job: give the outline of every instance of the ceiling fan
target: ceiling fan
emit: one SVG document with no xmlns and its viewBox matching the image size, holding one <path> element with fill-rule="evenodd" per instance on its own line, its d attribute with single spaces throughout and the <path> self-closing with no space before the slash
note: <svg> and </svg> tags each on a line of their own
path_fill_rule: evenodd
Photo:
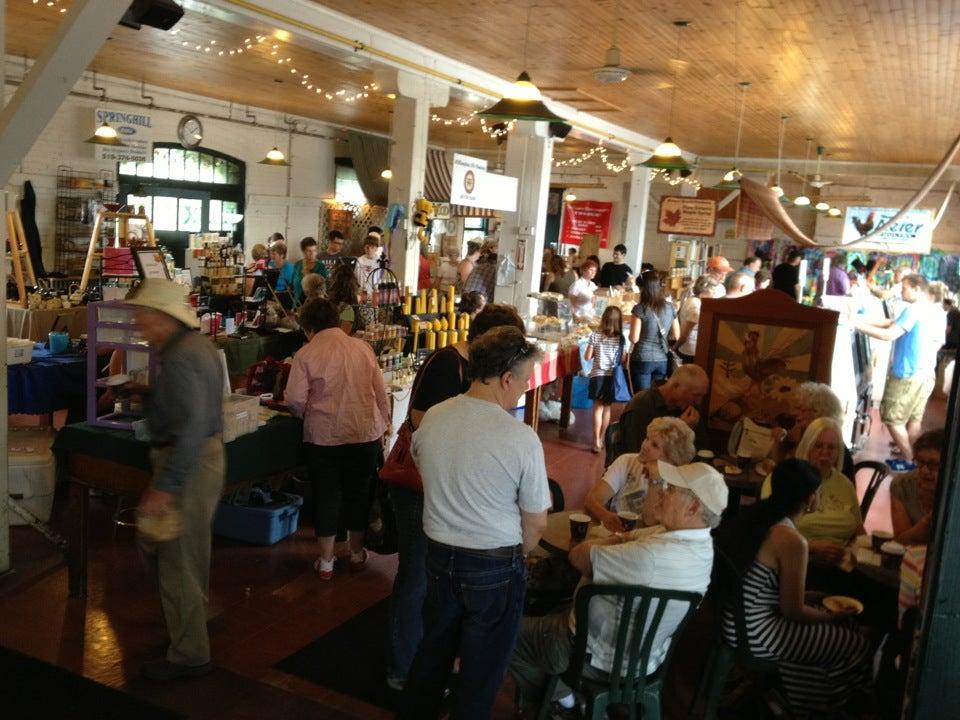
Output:
<svg viewBox="0 0 960 720">
<path fill-rule="evenodd" d="M 648 68 L 624 66 L 621 62 L 621 53 L 618 42 L 619 2 L 614 2 L 611 46 L 605 52 L 603 65 L 592 69 L 592 75 L 595 80 L 604 84 L 613 84 L 625 81 L 634 75 L 642 75 L 657 74 L 656 70 Z"/>
<path fill-rule="evenodd" d="M 825 147 L 818 145 L 817 148 L 817 162 L 815 174 L 810 178 L 806 178 L 802 175 L 794 171 L 789 171 L 794 175 L 803 179 L 813 187 L 819 189 L 833 184 L 833 180 L 824 180 L 820 174 L 821 162 L 823 156 L 825 152 Z"/>
</svg>

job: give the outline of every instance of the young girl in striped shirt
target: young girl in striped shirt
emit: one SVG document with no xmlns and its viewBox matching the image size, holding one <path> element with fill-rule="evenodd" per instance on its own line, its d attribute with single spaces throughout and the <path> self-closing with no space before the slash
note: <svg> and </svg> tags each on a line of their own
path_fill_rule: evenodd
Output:
<svg viewBox="0 0 960 720">
<path fill-rule="evenodd" d="M 613 401 L 613 372 L 618 363 L 623 362 L 624 339 L 622 329 L 622 314 L 618 307 L 608 306 L 602 315 L 599 328 L 590 335 L 588 346 L 584 354 L 585 359 L 593 361 L 589 376 L 589 397 L 593 402 L 594 453 L 599 453 L 603 446 L 604 435 L 610 422 L 610 406 Z"/>
</svg>

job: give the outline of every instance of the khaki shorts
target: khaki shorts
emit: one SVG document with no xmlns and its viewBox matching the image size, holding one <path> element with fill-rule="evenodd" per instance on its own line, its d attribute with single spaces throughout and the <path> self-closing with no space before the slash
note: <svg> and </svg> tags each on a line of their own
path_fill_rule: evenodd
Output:
<svg viewBox="0 0 960 720">
<path fill-rule="evenodd" d="M 896 378 L 888 375 L 880 408 L 880 415 L 883 422 L 887 424 L 901 426 L 912 420 L 919 422 L 922 418 L 925 410 L 927 401 L 932 393 L 935 383 L 935 377 L 909 378 Z"/>
</svg>

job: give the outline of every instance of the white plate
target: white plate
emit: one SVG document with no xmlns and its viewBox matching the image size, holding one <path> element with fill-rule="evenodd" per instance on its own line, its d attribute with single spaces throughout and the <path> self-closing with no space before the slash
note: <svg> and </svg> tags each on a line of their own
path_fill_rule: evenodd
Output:
<svg viewBox="0 0 960 720">
<path fill-rule="evenodd" d="M 108 387 L 113 387 L 125 384 L 131 381 L 131 376 L 127 374 L 116 374 L 108 377 L 104 380 L 104 384 Z"/>
</svg>

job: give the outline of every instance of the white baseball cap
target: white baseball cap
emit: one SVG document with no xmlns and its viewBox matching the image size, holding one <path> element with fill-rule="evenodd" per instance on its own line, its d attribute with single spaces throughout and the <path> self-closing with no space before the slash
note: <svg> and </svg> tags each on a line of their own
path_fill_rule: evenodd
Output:
<svg viewBox="0 0 960 720">
<path fill-rule="evenodd" d="M 719 515 L 726 509 L 728 500 L 728 489 L 723 477 L 717 470 L 705 463 L 695 463 L 679 466 L 669 464 L 661 460 L 658 464 L 658 470 L 661 477 L 667 484 L 690 490 L 711 512 Z"/>
</svg>

